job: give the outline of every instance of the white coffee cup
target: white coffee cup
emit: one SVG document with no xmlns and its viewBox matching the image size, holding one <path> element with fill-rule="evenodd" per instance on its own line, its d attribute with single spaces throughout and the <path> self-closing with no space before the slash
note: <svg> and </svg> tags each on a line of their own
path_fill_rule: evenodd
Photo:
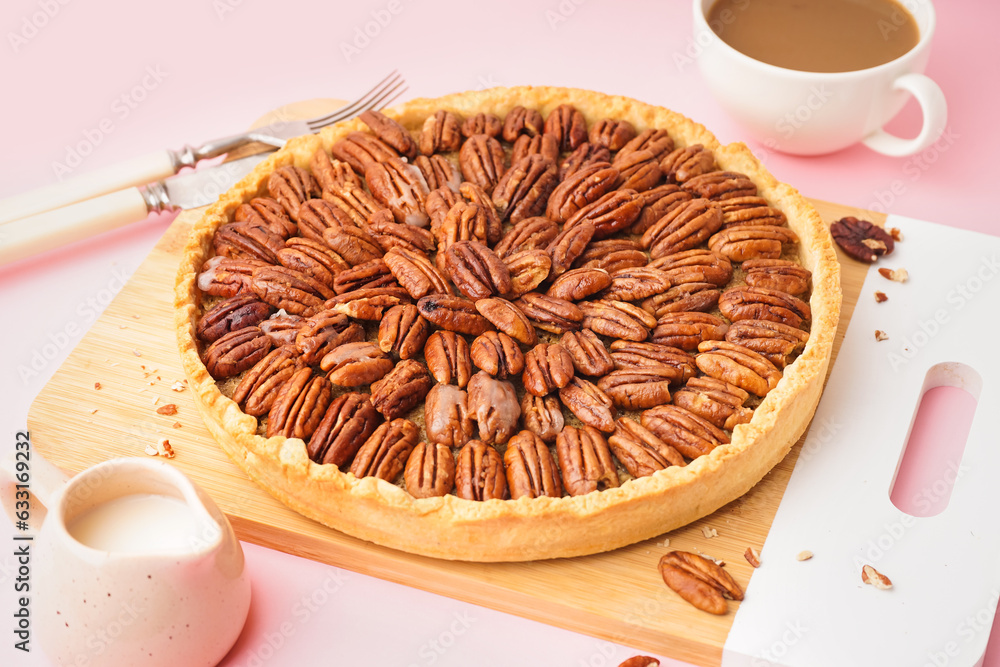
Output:
<svg viewBox="0 0 1000 667">
<path fill-rule="evenodd" d="M 935 82 L 923 74 L 928 60 L 935 24 L 935 13 L 930 0 L 901 0 L 901 4 L 915 17 L 920 33 L 919 42 L 907 53 L 885 64 L 856 71 L 828 73 L 793 70 L 758 61 L 729 46 L 712 30 L 706 17 L 715 0 L 693 0 L 695 41 L 702 47 L 698 60 L 703 76 L 715 96 L 727 112 L 768 148 L 799 155 L 815 155 L 835 152 L 860 141 L 873 150 L 891 156 L 904 156 L 922 151 L 939 138 L 947 123 L 947 107 L 943 93 Z M 903 107 L 910 94 L 917 100 L 923 110 L 923 126 L 917 137 L 905 140 L 882 129 Z"/>
</svg>

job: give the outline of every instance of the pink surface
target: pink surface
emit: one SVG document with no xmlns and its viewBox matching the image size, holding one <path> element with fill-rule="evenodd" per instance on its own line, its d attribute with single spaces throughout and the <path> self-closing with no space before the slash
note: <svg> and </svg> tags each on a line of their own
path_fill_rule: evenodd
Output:
<svg viewBox="0 0 1000 667">
<path fill-rule="evenodd" d="M 704 123 L 725 143 L 743 136 L 710 97 L 698 75 L 688 1 L 619 3 L 576 0 L 493 3 L 368 0 L 323 3 L 285 2 L 280 8 L 260 0 L 180 0 L 155 6 L 121 0 L 7 0 L 0 9 L 0 80 L 4 156 L 0 164 L 0 198 L 55 181 L 59 172 L 88 170 L 148 151 L 202 141 L 242 129 L 265 111 L 293 100 L 318 97 L 354 97 L 396 67 L 408 78 L 411 96 L 429 96 L 496 85 L 551 84 L 591 88 L 668 106 Z M 255 596 L 250 622 L 226 665 L 374 664 L 381 665 L 551 664 L 612 666 L 633 653 L 628 649 L 429 594 L 247 545 Z M 752 147 L 777 177 L 795 185 L 806 195 L 996 234 L 993 180 L 1000 139 L 995 120 L 1000 94 L 991 70 L 1000 59 L 993 30 L 1000 19 L 1000 5 L 969 0 L 938 2 L 938 29 L 928 74 L 942 86 L 950 106 L 949 130 L 937 146 L 910 158 L 887 158 L 858 146 L 830 156 L 798 159 Z M 0 372 L 0 402 L 4 407 L 3 452 L 24 423 L 30 402 L 173 218 L 155 215 L 143 223 L 0 270 L 0 311 L 8 314 Z M 13 607 L 13 560 L 4 546 L 0 560 L 0 616 L 7 618 Z M 47 665 L 44 656 L 13 651 L 9 637 L 0 644 L 0 664 Z M 920 111 L 911 103 L 889 127 L 902 135 L 916 134 Z M 1000 667 L 1000 641 L 994 641 L 985 664 Z M 9 544 L 9 527 L 0 521 L 0 544 Z"/>
</svg>

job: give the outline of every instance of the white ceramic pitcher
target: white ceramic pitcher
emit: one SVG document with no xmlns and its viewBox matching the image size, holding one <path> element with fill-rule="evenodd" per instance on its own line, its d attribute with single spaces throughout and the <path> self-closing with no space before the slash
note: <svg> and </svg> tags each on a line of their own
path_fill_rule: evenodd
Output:
<svg viewBox="0 0 1000 667">
<path fill-rule="evenodd" d="M 244 569 L 244 555 L 229 523 L 213 501 L 179 470 L 160 460 L 123 458 L 106 461 L 69 478 L 33 451 L 30 463 L 33 519 L 45 516 L 41 529 L 30 544 L 32 629 L 38 644 L 56 664 L 116 667 L 193 667 L 217 665 L 236 641 L 245 622 L 250 604 L 250 580 Z M 14 462 L 0 464 L 0 494 L 8 507 L 14 502 Z M 175 540 L 169 547 L 157 546 L 171 527 Z M 111 515 L 121 516 L 120 521 L 99 521 Z M 81 532 L 90 513 L 90 532 Z"/>
</svg>

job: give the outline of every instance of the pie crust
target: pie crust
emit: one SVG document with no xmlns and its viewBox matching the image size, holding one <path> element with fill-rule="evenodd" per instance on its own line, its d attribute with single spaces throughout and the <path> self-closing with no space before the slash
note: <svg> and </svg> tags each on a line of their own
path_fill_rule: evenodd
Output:
<svg viewBox="0 0 1000 667">
<path fill-rule="evenodd" d="M 308 169 L 312 155 L 321 145 L 325 150 L 352 131 L 367 129 L 359 119 L 324 128 L 319 134 L 298 137 L 265 160 L 207 210 L 192 231 L 180 265 L 175 288 L 175 322 L 182 361 L 205 424 L 226 452 L 254 481 L 295 511 L 347 534 L 396 549 L 437 558 L 476 561 L 523 561 L 594 554 L 651 538 L 706 516 L 749 490 L 782 459 L 805 430 L 818 404 L 831 355 L 841 307 L 839 267 L 828 229 L 808 202 L 793 188 L 773 178 L 742 142 L 722 146 L 706 128 L 672 111 L 626 98 L 584 90 L 553 87 L 516 87 L 461 93 L 434 99 L 417 99 L 383 112 L 412 131 L 419 131 L 425 118 L 441 108 L 467 116 L 486 111 L 502 118 L 516 105 L 537 109 L 545 116 L 560 104 L 573 104 L 591 124 L 604 117 L 630 121 L 639 132 L 647 128 L 667 129 L 678 147 L 700 143 L 713 152 L 720 169 L 746 173 L 758 187 L 760 195 L 786 214 L 789 227 L 799 236 L 798 259 L 812 274 L 812 323 L 808 342 L 799 357 L 784 369 L 782 379 L 754 410 L 752 421 L 735 427 L 731 441 L 683 467 L 673 466 L 615 488 L 574 497 L 471 501 L 452 496 L 417 499 L 398 486 L 373 477 L 358 478 L 331 465 L 318 465 L 308 458 L 303 440 L 257 436 L 257 422 L 222 393 L 200 358 L 195 330 L 202 297 L 194 284 L 201 265 L 211 255 L 214 230 L 230 219 L 239 205 L 267 193 L 267 179 L 273 170 L 289 164 Z"/>
</svg>

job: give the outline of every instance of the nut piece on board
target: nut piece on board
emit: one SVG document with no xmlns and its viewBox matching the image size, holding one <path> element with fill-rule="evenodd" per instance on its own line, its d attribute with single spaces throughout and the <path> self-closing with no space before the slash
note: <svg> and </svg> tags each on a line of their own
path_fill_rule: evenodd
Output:
<svg viewBox="0 0 1000 667">
<path fill-rule="evenodd" d="M 744 599 L 744 594 L 738 583 L 721 567 L 713 561 L 693 553 L 681 551 L 672 551 L 662 557 L 659 563 L 660 572 L 667 586 L 676 592 L 684 599 L 699 609 L 721 616 L 727 612 L 726 598 L 739 601 Z"/>
<path fill-rule="evenodd" d="M 894 241 L 891 235 L 881 228 L 868 221 L 849 216 L 832 223 L 830 229 L 832 237 L 844 252 L 853 258 L 868 263 L 873 263 L 880 256 L 890 254 L 894 249 Z"/>
</svg>

